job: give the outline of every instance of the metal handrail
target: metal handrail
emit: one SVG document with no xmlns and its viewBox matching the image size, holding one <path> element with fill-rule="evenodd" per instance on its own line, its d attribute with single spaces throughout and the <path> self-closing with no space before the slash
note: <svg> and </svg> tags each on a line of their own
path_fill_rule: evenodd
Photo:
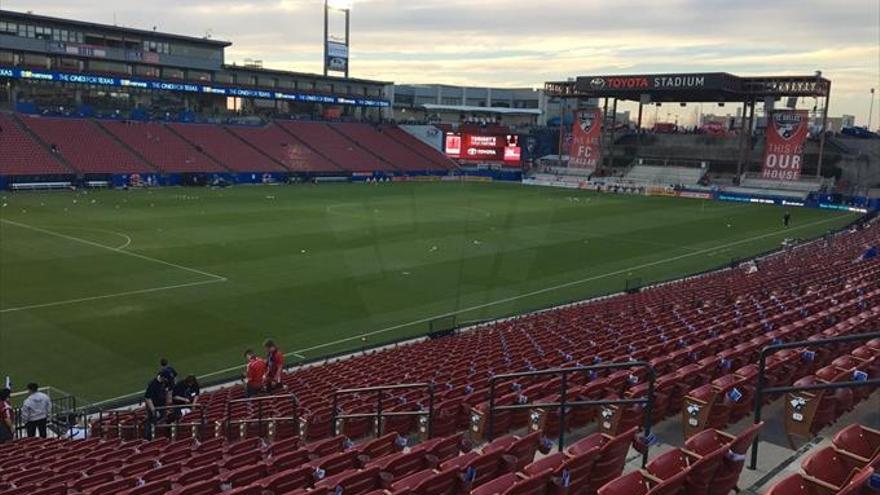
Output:
<svg viewBox="0 0 880 495">
<path fill-rule="evenodd" d="M 339 434 L 337 424 L 339 419 L 353 419 L 376 418 L 376 437 L 381 437 L 383 425 L 382 418 L 387 417 L 428 416 L 427 431 L 428 438 L 432 438 L 432 429 L 434 402 L 434 384 L 429 382 L 423 383 L 411 383 L 343 389 L 334 390 L 331 423 L 331 429 L 334 436 Z M 428 410 L 421 409 L 414 411 L 384 412 L 383 408 L 384 392 L 396 390 L 415 389 L 418 388 L 427 388 L 429 397 Z M 345 395 L 376 393 L 376 413 L 361 413 L 339 414 L 339 395 Z"/>
<path fill-rule="evenodd" d="M 836 344 L 868 341 L 880 337 L 880 332 L 872 332 L 870 333 L 778 344 L 767 346 L 760 351 L 759 368 L 757 379 L 757 385 L 755 393 L 754 424 L 761 423 L 761 416 L 763 405 L 763 395 L 767 394 L 786 393 L 803 391 L 845 388 L 853 388 L 880 385 L 880 379 L 873 379 L 862 381 L 835 382 L 831 383 L 800 386 L 774 387 L 766 387 L 766 359 L 768 355 L 780 350 Z M 753 440 L 749 470 L 755 470 L 757 466 L 758 451 L 760 438 L 757 432 Z"/>
<path fill-rule="evenodd" d="M 206 423 L 205 418 L 205 406 L 202 404 L 195 403 L 197 404 L 176 404 L 165 406 L 160 406 L 152 408 L 156 411 L 171 411 L 187 409 L 195 410 L 199 411 L 200 420 L 197 422 L 185 423 L 181 425 L 185 426 L 200 426 L 198 433 L 198 437 L 201 437 L 204 427 Z M 147 428 L 151 429 L 149 435 L 151 439 L 155 433 L 156 425 L 145 419 L 144 423 L 145 433 Z M 117 413 L 116 417 L 117 425 L 117 430 L 121 432 L 121 426 L 119 423 L 119 416 Z M 181 426 L 180 423 L 173 423 L 179 426 Z M 171 423 L 164 425 L 170 427 Z"/>
<path fill-rule="evenodd" d="M 77 398 L 72 395 L 63 395 L 65 396 L 54 398 L 50 398 L 51 408 L 51 412 L 47 418 L 47 428 L 52 429 L 57 425 L 59 417 L 64 416 L 66 425 L 64 429 L 72 432 L 73 426 L 68 420 L 71 415 L 78 416 Z M 26 430 L 26 424 L 23 420 L 22 407 L 20 406 L 13 409 L 13 413 L 14 423 L 12 432 L 15 438 L 23 438 L 22 432 Z M 52 430 L 57 433 L 59 430 Z"/>
<path fill-rule="evenodd" d="M 579 407 L 611 405 L 645 404 L 644 419 L 644 438 L 649 438 L 653 421 L 654 388 L 656 376 L 656 369 L 648 363 L 643 361 L 630 361 L 623 362 L 562 368 L 555 368 L 535 371 L 511 373 L 492 376 L 490 380 L 487 438 L 490 442 L 494 437 L 494 423 L 496 411 L 529 409 L 539 407 L 559 409 L 559 427 L 558 448 L 560 452 L 564 449 L 566 409 L 570 407 Z M 568 387 L 568 375 L 575 373 L 622 368 L 646 368 L 648 375 L 648 390 L 646 398 L 588 401 L 567 401 Z M 532 403 L 502 406 L 495 406 L 496 381 L 526 377 L 545 376 L 549 375 L 561 375 L 561 381 L 560 402 L 552 403 Z M 648 447 L 643 454 L 643 466 L 647 464 L 648 454 Z"/>
<path fill-rule="evenodd" d="M 274 400 L 289 398 L 296 400 L 295 394 L 275 394 L 277 395 L 246 397 L 247 398 L 233 399 L 227 401 L 228 404 L 248 402 L 256 402 Z"/>
<path fill-rule="evenodd" d="M 429 386 L 429 383 L 406 383 L 404 384 L 400 384 L 381 386 L 377 386 L 357 388 L 341 389 L 334 392 L 334 394 L 347 394 L 364 393 L 382 390 L 395 390 L 416 388 Z"/>
<path fill-rule="evenodd" d="M 298 417 L 296 412 L 299 404 L 299 402 L 295 394 L 275 394 L 277 395 L 247 397 L 238 399 L 234 399 L 227 401 L 225 424 L 226 436 L 227 440 L 232 441 L 232 426 L 244 424 L 258 424 L 258 433 L 261 438 L 263 437 L 263 422 L 282 419 L 283 420 L 296 421 Z M 284 400 L 282 399 L 290 399 L 292 403 L 294 412 L 290 417 L 276 417 L 264 418 L 263 413 L 263 404 L 270 401 Z M 256 420 L 248 419 L 232 420 L 232 404 L 246 403 L 248 404 L 257 403 L 258 408 Z"/>
</svg>

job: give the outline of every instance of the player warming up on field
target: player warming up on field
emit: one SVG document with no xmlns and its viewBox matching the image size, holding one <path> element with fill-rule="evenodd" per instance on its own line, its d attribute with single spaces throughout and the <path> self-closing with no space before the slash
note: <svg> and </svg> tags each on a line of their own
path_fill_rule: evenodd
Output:
<svg viewBox="0 0 880 495">
<path fill-rule="evenodd" d="M 266 363 L 267 367 L 265 378 L 265 387 L 267 392 L 271 393 L 276 389 L 282 387 L 282 376 L 284 360 L 284 355 L 278 348 L 272 339 L 266 339 L 264 342 L 264 347 L 267 353 Z"/>
</svg>

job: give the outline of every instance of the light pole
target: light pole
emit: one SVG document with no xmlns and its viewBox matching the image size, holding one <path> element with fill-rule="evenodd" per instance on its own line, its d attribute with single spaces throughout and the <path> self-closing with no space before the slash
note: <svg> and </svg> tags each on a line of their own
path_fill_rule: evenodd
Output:
<svg viewBox="0 0 880 495">
<path fill-rule="evenodd" d="M 867 130 L 871 131 L 873 113 L 873 109 L 875 97 L 875 88 L 871 88 L 870 91 L 871 99 L 869 109 L 869 113 L 867 125 Z"/>
<path fill-rule="evenodd" d="M 324 0 L 324 39 L 323 46 L 324 50 L 323 71 L 326 77 L 329 71 L 343 72 L 345 77 L 349 77 L 350 20 L 350 15 L 353 4 L 353 0 Z M 344 37 L 340 42 L 338 36 L 331 41 L 330 26 L 330 15 L 331 11 L 340 12 L 344 14 L 345 23 L 344 32 Z"/>
</svg>

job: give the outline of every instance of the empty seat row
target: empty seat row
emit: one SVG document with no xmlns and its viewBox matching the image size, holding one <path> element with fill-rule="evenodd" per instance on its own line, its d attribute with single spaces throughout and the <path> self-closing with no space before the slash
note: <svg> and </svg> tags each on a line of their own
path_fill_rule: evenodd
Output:
<svg viewBox="0 0 880 495">
<path fill-rule="evenodd" d="M 880 431 L 857 424 L 852 424 L 841 430 L 833 437 L 832 445 L 822 448 L 806 457 L 801 464 L 802 473 L 795 473 L 777 482 L 767 491 L 767 495 L 823 495 L 827 494 L 866 495 L 877 492 L 868 483 L 875 474 L 880 472 Z"/>
<path fill-rule="evenodd" d="M 383 127 L 381 131 L 368 124 L 279 121 L 263 126 L 224 126 L 209 124 L 169 123 L 21 116 L 22 129 L 17 119 L 3 114 L 0 118 L 0 144 L 11 151 L 0 158 L 0 175 L 70 174 L 75 173 L 179 173 L 272 172 L 325 173 L 424 171 L 448 170 L 451 164 L 439 153 L 397 127 Z"/>
<path fill-rule="evenodd" d="M 44 146 L 25 132 L 13 118 L 4 113 L 0 113 L 0 147 L 3 151 L 0 155 L 0 175 L 68 174 L 72 172 L 65 165 Z"/>
</svg>

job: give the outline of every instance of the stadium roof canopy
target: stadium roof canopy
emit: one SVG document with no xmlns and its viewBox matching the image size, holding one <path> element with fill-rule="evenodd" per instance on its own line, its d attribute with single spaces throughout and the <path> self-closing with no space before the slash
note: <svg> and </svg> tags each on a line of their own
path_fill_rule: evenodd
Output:
<svg viewBox="0 0 880 495">
<path fill-rule="evenodd" d="M 545 90 L 548 95 L 566 98 L 611 98 L 622 100 L 640 101 L 644 103 L 657 102 L 747 102 L 760 100 L 769 97 L 827 97 L 830 92 L 830 81 L 819 74 L 805 76 L 780 76 L 742 77 L 720 72 L 710 73 L 692 73 L 580 76 L 570 81 L 545 83 Z"/>
<path fill-rule="evenodd" d="M 230 41 L 217 40 L 207 37 L 198 37 L 174 34 L 114 25 L 105 24 L 34 14 L 31 11 L 26 13 L 6 10 L 2 10 L 2 15 L 7 18 L 30 22 L 39 21 L 50 23 L 58 23 L 78 27 L 84 29 L 96 29 L 104 32 L 115 31 L 121 35 L 126 34 L 136 34 L 144 36 L 159 36 L 170 39 L 221 47 L 227 47 L 232 45 Z"/>
<path fill-rule="evenodd" d="M 456 111 L 470 113 L 484 113 L 510 115 L 540 115 L 542 111 L 539 109 L 513 108 L 505 107 L 489 107 L 475 106 L 453 105 L 431 104 L 428 103 L 421 105 L 425 110 L 444 111 Z"/>
</svg>

